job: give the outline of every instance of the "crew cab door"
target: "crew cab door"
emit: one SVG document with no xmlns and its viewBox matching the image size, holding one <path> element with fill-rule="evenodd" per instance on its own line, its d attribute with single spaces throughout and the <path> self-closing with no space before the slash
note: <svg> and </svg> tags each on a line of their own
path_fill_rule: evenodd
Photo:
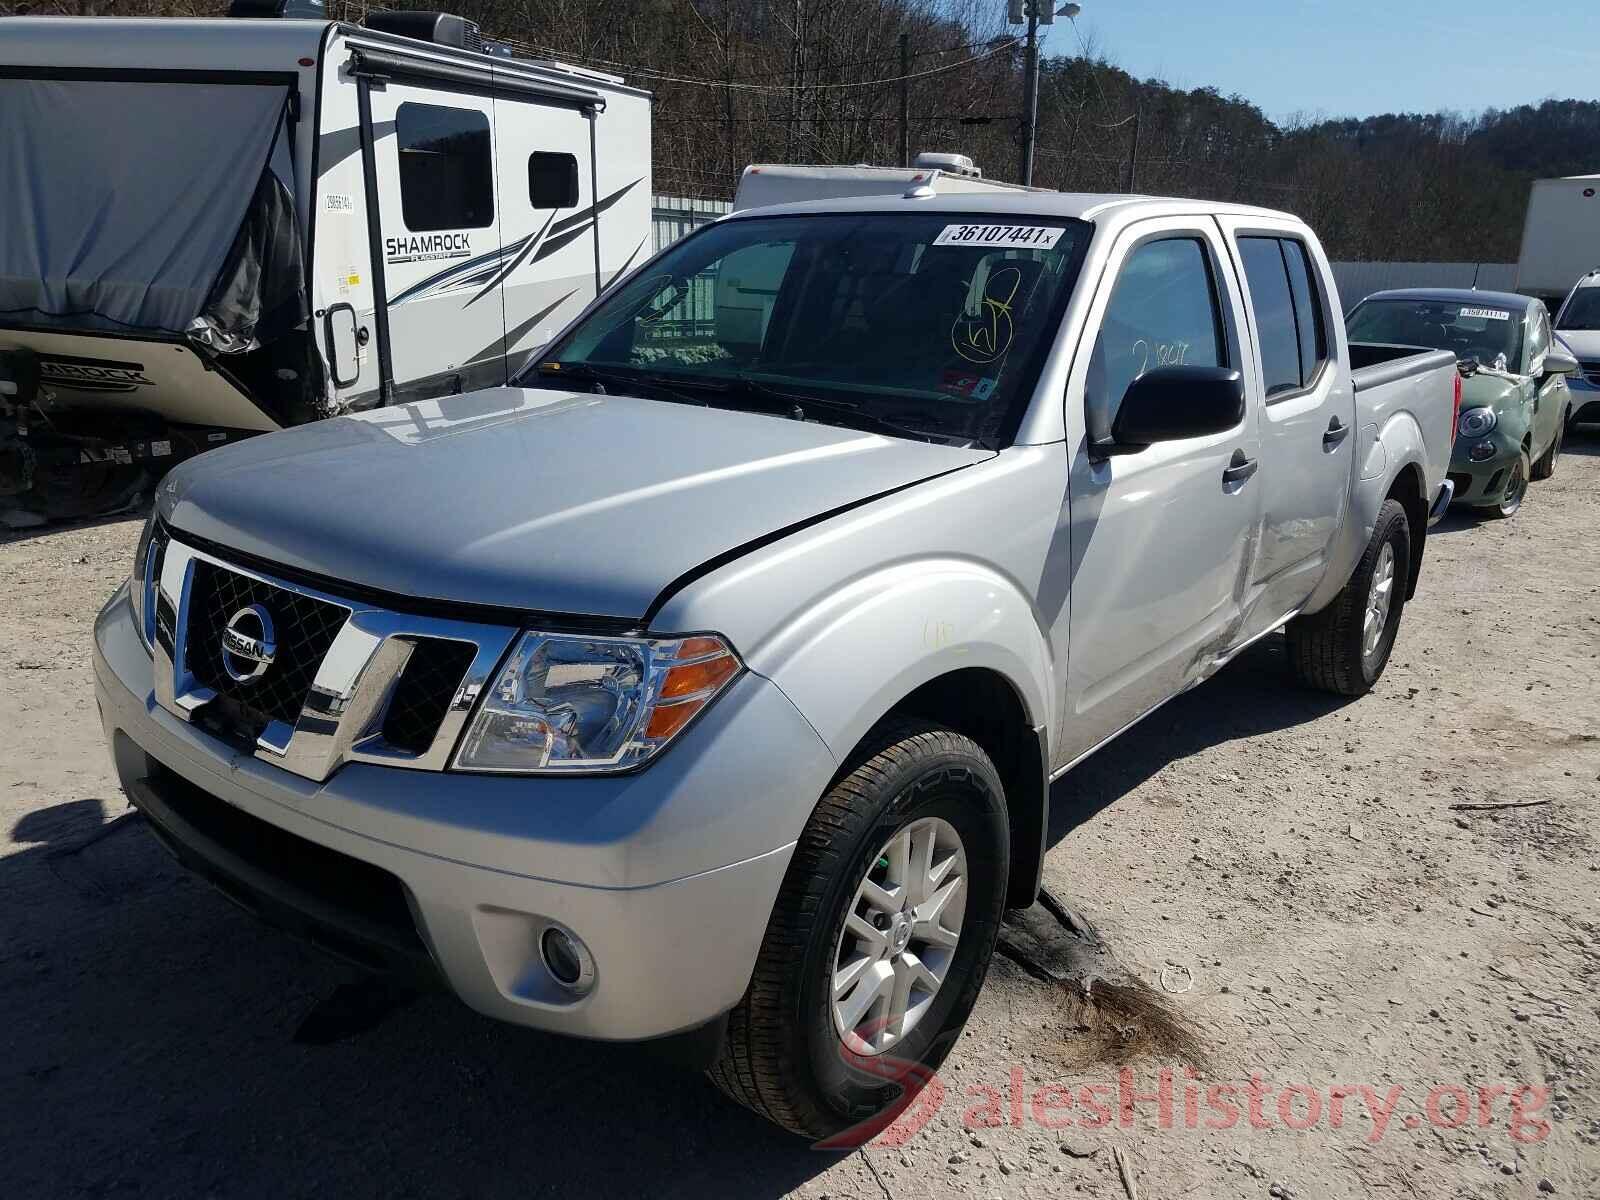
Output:
<svg viewBox="0 0 1600 1200">
<path fill-rule="evenodd" d="M 416 85 L 393 79 L 370 89 L 371 118 L 387 312 L 388 352 L 395 402 L 454 393 L 506 382 L 503 352 L 504 321 L 499 282 L 501 251 L 494 151 L 494 100 L 489 96 Z"/>
<path fill-rule="evenodd" d="M 1223 433 L 1156 443 L 1136 452 L 1104 456 L 1093 444 L 1105 440 L 1129 383 L 1156 366 L 1224 366 L 1242 369 L 1248 385 L 1254 371 L 1242 332 L 1244 317 L 1225 241 L 1209 216 L 1136 222 L 1115 243 L 1077 350 L 1067 391 L 1070 467 L 1071 589 L 1065 672 L 1067 692 L 1056 767 L 1070 762 L 1205 674 L 1211 663 L 1236 641 L 1245 586 L 1253 565 L 1260 508 L 1260 461 L 1255 390 L 1240 425 Z"/>
<path fill-rule="evenodd" d="M 1305 602 L 1321 580 L 1348 501 L 1357 437 L 1354 394 L 1348 370 L 1342 370 L 1332 347 L 1333 310 L 1325 281 L 1330 277 L 1321 253 L 1297 224 L 1262 218 L 1221 218 L 1245 296 L 1249 338 L 1256 366 L 1254 382 L 1264 400 L 1260 426 L 1262 458 L 1259 486 L 1262 515 L 1261 542 L 1246 599 L 1246 637 L 1269 630 Z"/>
</svg>

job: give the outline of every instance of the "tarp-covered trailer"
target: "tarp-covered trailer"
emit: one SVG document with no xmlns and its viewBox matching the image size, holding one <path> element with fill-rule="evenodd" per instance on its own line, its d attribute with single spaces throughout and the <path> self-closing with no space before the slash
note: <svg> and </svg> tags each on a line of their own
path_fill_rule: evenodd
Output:
<svg viewBox="0 0 1600 1200">
<path fill-rule="evenodd" d="M 211 445 L 341 412 L 442 396 L 505 382 L 609 282 L 650 252 L 650 97 L 613 76 L 485 48 L 471 23 L 438 13 L 372 13 L 365 27 L 280 16 L 285 0 L 235 0 L 233 12 L 266 16 L 208 20 L 0 18 L 0 512 L 12 523 L 109 511 L 130 502 L 174 462 Z M 317 12 L 317 0 L 286 0 L 300 10 Z"/>
</svg>

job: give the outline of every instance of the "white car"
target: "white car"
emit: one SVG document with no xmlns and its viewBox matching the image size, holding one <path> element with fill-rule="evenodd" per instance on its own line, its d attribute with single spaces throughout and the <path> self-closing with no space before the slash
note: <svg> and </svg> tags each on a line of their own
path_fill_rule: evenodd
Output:
<svg viewBox="0 0 1600 1200">
<path fill-rule="evenodd" d="M 1555 326 L 1557 337 L 1565 343 L 1579 362 L 1580 372 L 1567 378 L 1574 404 L 1571 420 L 1573 424 L 1600 422 L 1600 268 L 1581 278 L 1565 299 L 1556 317 Z"/>
</svg>

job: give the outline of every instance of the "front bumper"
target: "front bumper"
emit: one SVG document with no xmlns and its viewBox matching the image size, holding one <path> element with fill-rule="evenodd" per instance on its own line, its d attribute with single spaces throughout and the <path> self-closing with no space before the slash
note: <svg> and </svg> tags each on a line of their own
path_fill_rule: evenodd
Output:
<svg viewBox="0 0 1600 1200">
<path fill-rule="evenodd" d="M 473 1008 L 492 1017 L 569 1035 L 615 1040 L 656 1038 L 701 1026 L 735 1005 L 743 994 L 798 833 L 837 765 L 813 730 L 775 686 L 755 675 L 744 676 L 657 763 L 629 776 L 560 779 L 435 773 L 351 763 L 318 784 L 247 756 L 168 712 L 153 699 L 151 659 L 138 638 L 122 590 L 96 621 L 95 689 L 122 785 L 180 857 L 261 916 L 365 965 L 436 975 Z M 542 963 L 539 936 L 554 923 L 581 937 L 594 960 L 594 986 L 580 997 L 562 988 Z"/>
<path fill-rule="evenodd" d="M 1575 377 L 1568 380 L 1571 403 L 1571 412 L 1570 421 L 1574 424 L 1582 423 L 1586 424 L 1600 422 L 1600 385 L 1590 384 L 1585 377 Z"/>
<path fill-rule="evenodd" d="M 1454 485 L 1453 503 L 1475 506 L 1497 505 L 1503 498 L 1507 481 L 1521 451 L 1519 442 L 1513 440 L 1500 428 L 1486 437 L 1476 439 L 1458 438 L 1453 451 L 1447 480 Z M 1486 458 L 1474 460 L 1470 457 L 1472 447 L 1485 444 L 1492 445 L 1492 453 Z"/>
<path fill-rule="evenodd" d="M 1443 519 L 1454 500 L 1455 484 L 1451 479 L 1447 478 L 1440 485 L 1428 513 L 1427 524 L 1430 528 Z"/>
</svg>

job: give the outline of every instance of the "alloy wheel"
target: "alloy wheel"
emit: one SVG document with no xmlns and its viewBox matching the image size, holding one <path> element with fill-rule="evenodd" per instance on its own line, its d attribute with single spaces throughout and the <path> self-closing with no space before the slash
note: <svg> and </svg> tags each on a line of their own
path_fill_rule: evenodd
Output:
<svg viewBox="0 0 1600 1200">
<path fill-rule="evenodd" d="M 1528 486 L 1527 474 L 1523 462 L 1520 457 L 1512 470 L 1499 510 L 1502 516 L 1512 516 L 1520 507 Z"/>
<path fill-rule="evenodd" d="M 839 1036 L 854 1053 L 879 1055 L 908 1035 L 928 1011 L 946 977 L 958 946 L 966 907 L 968 872 L 965 849 L 955 828 L 942 818 L 930 817 L 911 822 L 892 835 L 873 858 L 849 908 L 834 957 L 830 987 L 834 1023 Z"/>
<path fill-rule="evenodd" d="M 1384 636 L 1392 603 L 1396 560 L 1393 544 L 1385 541 L 1374 569 L 1363 620 L 1363 656 L 1370 660 L 1378 653 Z"/>
</svg>

